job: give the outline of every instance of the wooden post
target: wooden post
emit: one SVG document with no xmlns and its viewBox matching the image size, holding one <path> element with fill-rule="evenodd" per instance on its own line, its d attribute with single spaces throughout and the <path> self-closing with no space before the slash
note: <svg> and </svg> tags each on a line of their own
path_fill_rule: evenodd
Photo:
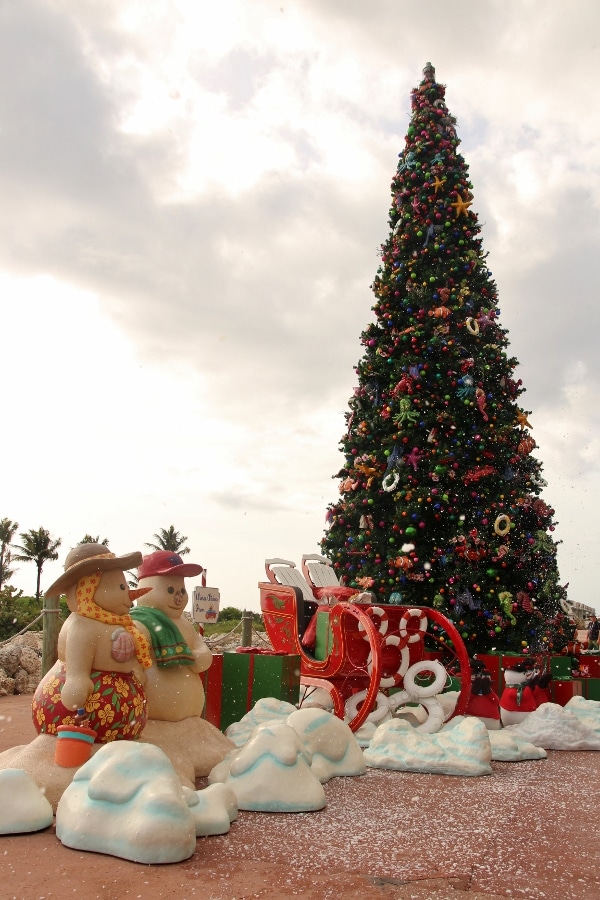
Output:
<svg viewBox="0 0 600 900">
<path fill-rule="evenodd" d="M 241 647 L 252 647 L 252 613 L 244 610 L 242 615 L 241 628 Z"/>
<path fill-rule="evenodd" d="M 42 659 L 42 677 L 49 671 L 58 659 L 58 652 L 57 648 L 59 631 L 60 631 L 59 611 L 60 597 L 44 597 L 44 605 Z"/>
</svg>

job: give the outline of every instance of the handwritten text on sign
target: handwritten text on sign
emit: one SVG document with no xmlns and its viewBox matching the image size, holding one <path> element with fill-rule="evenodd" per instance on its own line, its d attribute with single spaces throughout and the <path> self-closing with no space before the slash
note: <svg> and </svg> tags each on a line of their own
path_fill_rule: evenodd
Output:
<svg viewBox="0 0 600 900">
<path fill-rule="evenodd" d="M 192 614 L 194 622 L 205 623 L 216 622 L 218 618 L 220 601 L 220 594 L 219 589 L 210 587 L 196 587 L 193 592 L 193 601 Z"/>
</svg>

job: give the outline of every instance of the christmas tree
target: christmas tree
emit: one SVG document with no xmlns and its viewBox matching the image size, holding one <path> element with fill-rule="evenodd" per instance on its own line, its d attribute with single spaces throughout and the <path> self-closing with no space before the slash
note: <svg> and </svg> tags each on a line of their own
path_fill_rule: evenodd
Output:
<svg viewBox="0 0 600 900">
<path fill-rule="evenodd" d="M 346 460 L 339 477 L 341 498 L 327 509 L 329 528 L 322 542 L 323 551 L 331 560 L 342 583 L 372 591 L 379 602 L 436 607 L 456 624 L 471 653 L 495 647 L 511 651 L 561 650 L 570 636 L 567 618 L 561 608 L 566 590 L 559 585 L 552 509 L 539 495 L 544 485 L 528 415 L 518 402 L 525 388 L 513 375 L 518 360 L 507 356 L 507 331 L 500 326 L 497 287 L 486 264 L 467 166 L 457 149 L 456 119 L 447 111 L 444 86 L 436 82 L 434 68 L 428 63 L 420 86 L 412 92 L 412 118 L 391 187 L 390 230 L 373 285 L 375 321 L 361 333 L 364 353 L 356 369 L 359 382 L 346 413 L 347 431 L 340 444 Z"/>
</svg>

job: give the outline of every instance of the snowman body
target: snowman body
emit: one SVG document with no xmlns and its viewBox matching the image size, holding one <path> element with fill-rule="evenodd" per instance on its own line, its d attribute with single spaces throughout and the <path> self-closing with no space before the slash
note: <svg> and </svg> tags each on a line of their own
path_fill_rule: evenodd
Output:
<svg viewBox="0 0 600 900">
<path fill-rule="evenodd" d="M 504 674 L 505 686 L 500 699 L 500 711 L 501 721 L 504 726 L 516 724 L 522 721 L 538 707 L 531 687 L 528 682 L 528 674 L 522 666 L 517 665 L 511 669 L 506 669 Z"/>
</svg>

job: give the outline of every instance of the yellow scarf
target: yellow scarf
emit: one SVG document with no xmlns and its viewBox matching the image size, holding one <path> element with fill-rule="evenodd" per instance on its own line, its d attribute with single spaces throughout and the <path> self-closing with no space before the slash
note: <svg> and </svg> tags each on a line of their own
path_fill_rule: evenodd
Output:
<svg viewBox="0 0 600 900">
<path fill-rule="evenodd" d="M 79 615 L 107 624 L 122 626 L 131 634 L 135 643 L 137 660 L 144 669 L 152 666 L 152 661 L 150 649 L 150 641 L 139 631 L 130 615 L 117 615 L 102 608 L 94 601 L 94 595 L 103 575 L 99 572 L 92 575 L 84 577 L 77 583 L 76 594 Z"/>
</svg>

